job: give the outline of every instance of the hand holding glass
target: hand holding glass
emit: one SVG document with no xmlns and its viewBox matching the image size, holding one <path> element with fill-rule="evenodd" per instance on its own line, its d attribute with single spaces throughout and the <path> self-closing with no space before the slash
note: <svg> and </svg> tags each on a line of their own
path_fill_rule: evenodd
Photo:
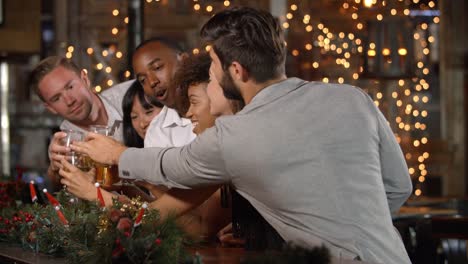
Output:
<svg viewBox="0 0 468 264">
<path fill-rule="evenodd" d="M 114 165 L 107 165 L 95 162 L 96 174 L 96 181 L 104 188 L 110 188 L 114 184 L 120 181 L 118 174 L 118 166 Z M 111 127 L 99 125 L 95 125 L 90 127 L 90 131 L 96 133 L 107 136 L 112 136 Z"/>
<path fill-rule="evenodd" d="M 89 171 L 92 167 L 93 166 L 92 161 L 88 156 L 83 154 L 79 154 L 73 151 L 70 151 L 64 154 L 67 161 L 78 168 L 83 171 Z M 67 147 L 71 147 L 69 146 L 74 142 L 78 141 L 82 141 L 84 137 L 84 135 L 81 131 L 71 130 L 63 130 L 67 135 L 62 140 L 62 144 Z"/>
</svg>

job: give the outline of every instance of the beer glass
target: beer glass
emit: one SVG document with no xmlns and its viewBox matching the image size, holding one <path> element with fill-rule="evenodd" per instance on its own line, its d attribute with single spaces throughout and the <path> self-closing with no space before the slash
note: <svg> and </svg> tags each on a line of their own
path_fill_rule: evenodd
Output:
<svg viewBox="0 0 468 264">
<path fill-rule="evenodd" d="M 64 155 L 67 161 L 78 168 L 83 171 L 89 171 L 92 167 L 93 166 L 92 161 L 87 155 L 83 154 L 79 154 L 73 151 L 71 151 L 64 154 Z M 71 147 L 69 146 L 74 142 L 83 140 L 84 136 L 83 132 L 75 130 L 67 129 L 69 130 L 61 130 L 67 134 L 62 140 L 62 144 L 67 147 Z"/>
<path fill-rule="evenodd" d="M 66 135 L 63 139 L 62 137 L 62 144 L 67 147 L 71 147 L 69 146 L 75 141 L 82 141 L 84 137 L 84 134 L 80 131 L 70 129 L 66 129 L 61 131 L 66 133 Z"/>
<path fill-rule="evenodd" d="M 113 184 L 117 183 L 121 180 L 118 176 L 118 165 L 110 165 L 102 164 L 94 161 L 94 163 L 96 170 L 96 181 L 104 188 L 110 188 Z M 96 133 L 107 136 L 113 136 L 112 134 L 111 127 L 107 126 L 99 125 L 95 125 L 90 127 L 90 131 Z"/>
<path fill-rule="evenodd" d="M 107 136 L 113 136 L 113 131 L 112 131 L 110 126 L 100 125 L 94 125 L 90 126 L 90 131 L 95 133 Z"/>
</svg>

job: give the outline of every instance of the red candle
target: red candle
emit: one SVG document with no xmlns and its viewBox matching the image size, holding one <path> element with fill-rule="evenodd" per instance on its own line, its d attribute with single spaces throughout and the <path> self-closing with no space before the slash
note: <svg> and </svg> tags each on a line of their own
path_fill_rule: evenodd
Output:
<svg viewBox="0 0 468 264">
<path fill-rule="evenodd" d="M 97 191 L 97 197 L 101 207 L 105 207 L 105 202 L 101 192 L 100 185 L 97 181 L 95 184 Z"/>
<path fill-rule="evenodd" d="M 43 189 L 43 191 L 46 195 L 50 203 L 54 206 L 59 206 L 60 204 L 51 194 L 47 192 L 47 189 Z"/>
<path fill-rule="evenodd" d="M 142 208 L 141 208 L 137 217 L 134 223 L 134 227 L 136 227 L 140 225 L 141 223 L 142 218 L 144 214 L 144 212 L 147 207 L 147 203 L 143 203 Z"/>
<path fill-rule="evenodd" d="M 30 189 L 30 193 L 31 199 L 33 203 L 37 201 L 38 197 L 37 199 L 37 196 L 34 185 L 34 181 L 30 181 L 29 187 Z"/>
<path fill-rule="evenodd" d="M 55 209 L 59 218 L 64 225 L 67 226 L 68 226 L 68 222 L 63 214 L 60 209 L 60 206 L 55 206 Z"/>
</svg>

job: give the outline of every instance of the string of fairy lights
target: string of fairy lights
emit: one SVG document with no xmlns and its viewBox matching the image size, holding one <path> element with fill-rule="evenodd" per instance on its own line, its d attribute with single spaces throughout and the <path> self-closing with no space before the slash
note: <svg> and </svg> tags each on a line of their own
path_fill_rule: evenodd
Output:
<svg viewBox="0 0 468 264">
<path fill-rule="evenodd" d="M 352 32 L 343 31 L 335 32 L 323 22 L 314 18 L 308 11 L 303 1 L 289 4 L 286 13 L 279 17 L 282 27 L 289 33 L 298 32 L 306 42 L 301 44 L 295 42 L 287 43 L 289 52 L 293 59 L 307 58 L 307 62 L 303 60 L 299 66 L 308 71 L 313 71 L 324 82 L 350 83 L 363 88 L 374 98 L 375 104 L 380 107 L 384 105 L 392 105 L 396 108 L 393 119 L 388 120 L 393 129 L 397 140 L 403 147 L 411 176 L 416 181 L 414 195 L 418 196 L 422 195 L 422 185 L 425 181 L 428 174 L 427 160 L 430 156 L 429 151 L 423 151 L 423 146 L 429 142 L 429 135 L 427 130 L 428 106 L 431 97 L 428 76 L 431 72 L 430 67 L 430 59 L 431 49 L 437 38 L 430 29 L 431 25 L 436 25 L 441 21 L 438 15 L 432 16 L 432 21 L 418 23 L 413 32 L 415 68 L 414 76 L 393 81 L 391 93 L 387 93 L 381 88 L 378 80 L 369 86 L 368 81 L 362 79 L 363 68 L 362 61 L 362 56 L 375 57 L 379 51 L 386 57 L 391 53 L 396 52 L 403 58 L 408 55 L 408 47 L 399 47 L 395 52 L 387 47 L 377 51 L 376 43 L 372 42 L 365 43 L 364 39 L 368 33 L 366 20 L 373 19 L 379 21 L 394 17 L 403 17 L 409 20 L 417 21 L 412 17 L 412 9 L 425 10 L 436 10 L 436 2 L 430 1 L 426 4 L 416 0 L 343 0 L 338 12 L 346 17 L 352 25 Z M 86 47 L 86 54 L 96 61 L 92 69 L 112 76 L 116 72 L 109 64 L 110 59 L 121 60 L 126 54 L 115 45 L 104 49 L 94 46 Z M 203 1 L 193 0 L 192 10 L 195 14 L 209 16 L 231 6 L 233 1 Z M 113 17 L 117 17 L 121 22 L 110 29 L 113 36 L 126 33 L 128 18 L 121 9 L 115 8 L 109 13 Z M 93 87 L 97 93 L 115 84 L 113 79 L 109 78 L 104 83 Z M 72 58 L 75 51 L 73 45 L 69 45 L 64 53 L 67 58 Z M 167 4 L 166 0 L 146 0 L 146 4 Z M 202 49 L 209 50 L 210 46 L 193 48 L 192 53 L 197 55 Z M 325 62 L 323 58 L 334 58 L 333 72 L 329 70 L 330 62 Z M 127 79 L 131 77 L 127 69 L 122 76 Z"/>
</svg>

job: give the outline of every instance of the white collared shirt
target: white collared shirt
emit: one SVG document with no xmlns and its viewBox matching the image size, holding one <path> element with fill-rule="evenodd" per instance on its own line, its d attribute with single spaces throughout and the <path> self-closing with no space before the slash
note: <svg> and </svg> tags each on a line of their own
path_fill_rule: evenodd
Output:
<svg viewBox="0 0 468 264">
<path fill-rule="evenodd" d="M 181 118 L 175 110 L 164 106 L 160 113 L 152 120 L 147 130 L 144 142 L 144 147 L 178 147 L 183 146 L 191 142 L 196 136 L 193 132 L 193 126 L 190 120 L 185 118 Z"/>
</svg>

